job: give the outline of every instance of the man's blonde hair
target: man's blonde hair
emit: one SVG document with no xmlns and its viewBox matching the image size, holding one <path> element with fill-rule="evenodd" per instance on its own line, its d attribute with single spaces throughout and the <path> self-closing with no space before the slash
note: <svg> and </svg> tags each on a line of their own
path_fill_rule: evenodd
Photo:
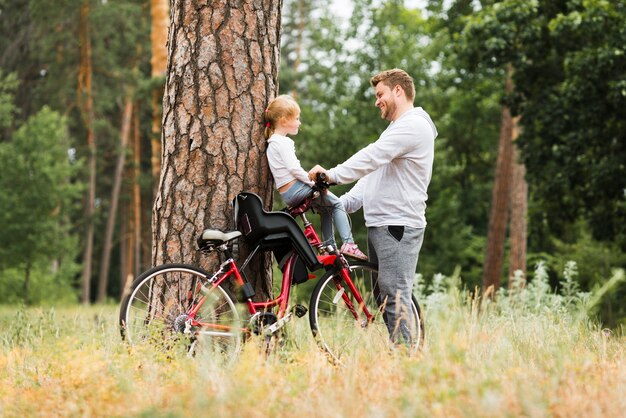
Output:
<svg viewBox="0 0 626 418">
<path fill-rule="evenodd" d="M 264 134 L 266 139 L 269 139 L 275 130 L 276 124 L 281 118 L 295 118 L 300 111 L 300 108 L 294 98 L 288 95 L 280 95 L 270 102 L 265 112 L 264 117 L 266 122 L 266 126 Z"/>
<path fill-rule="evenodd" d="M 370 79 L 370 84 L 374 87 L 381 82 L 392 90 L 397 84 L 401 87 L 405 94 L 408 100 L 413 101 L 415 96 L 415 89 L 413 80 L 411 76 L 403 70 L 396 68 L 380 72 Z"/>
</svg>

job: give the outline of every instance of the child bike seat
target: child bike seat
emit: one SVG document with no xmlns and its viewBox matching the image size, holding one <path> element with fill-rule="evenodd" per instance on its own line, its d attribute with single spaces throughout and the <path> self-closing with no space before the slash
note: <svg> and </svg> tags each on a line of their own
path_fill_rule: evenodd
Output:
<svg viewBox="0 0 626 418">
<path fill-rule="evenodd" d="M 234 215 L 237 228 L 242 232 L 247 243 L 252 246 L 274 249 L 283 247 L 287 244 L 294 249 L 304 262 L 309 270 L 313 271 L 323 267 L 310 244 L 294 218 L 285 212 L 268 212 L 264 210 L 261 198 L 256 194 L 249 192 L 240 192 L 234 200 Z"/>
</svg>

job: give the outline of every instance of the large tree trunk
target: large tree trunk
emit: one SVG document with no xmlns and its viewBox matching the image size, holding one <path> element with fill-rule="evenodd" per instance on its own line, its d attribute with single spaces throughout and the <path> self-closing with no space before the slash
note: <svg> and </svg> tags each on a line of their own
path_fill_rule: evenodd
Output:
<svg viewBox="0 0 626 418">
<path fill-rule="evenodd" d="M 500 287 L 501 280 L 505 239 L 508 215 L 511 172 L 512 148 L 511 136 L 512 132 L 512 119 L 508 106 L 503 107 L 495 177 L 493 188 L 485 257 L 483 268 L 483 291 L 489 291 L 490 286 L 494 290 Z M 506 92 L 512 91 L 512 70 L 508 69 L 505 87 Z"/>
<path fill-rule="evenodd" d="M 116 218 L 124 168 L 127 149 L 129 140 L 133 107 L 132 96 L 129 94 L 126 98 L 122 116 L 120 138 L 120 147 L 114 175 L 113 188 L 112 186 L 110 205 L 104 239 L 97 293 L 96 302 L 102 303 L 106 300 L 111 251 L 112 245 L 113 235 L 116 223 Z"/>
<path fill-rule="evenodd" d="M 162 171 L 153 213 L 153 263 L 181 262 L 198 264 L 209 269 L 215 269 L 217 261 L 214 257 L 201 259 L 195 244 L 196 237 L 204 228 L 233 229 L 231 201 L 242 190 L 257 192 L 269 208 L 272 203 L 272 181 L 265 155 L 266 144 L 263 134 L 263 111 L 277 91 L 281 27 L 281 0 L 272 0 L 263 2 L 241 1 L 232 7 L 224 2 L 207 2 L 174 0 L 171 15 L 168 53 L 169 57 L 164 99 Z M 269 296 L 271 287 L 270 256 L 259 256 L 246 273 L 260 298 Z"/>
<path fill-rule="evenodd" d="M 525 166 L 520 160 L 519 151 L 516 145 L 516 140 L 519 134 L 519 117 L 513 118 L 512 137 L 512 144 L 511 193 L 511 216 L 509 238 L 510 243 L 509 264 L 509 278 L 513 277 L 517 270 L 522 271 L 522 277 L 525 277 L 526 269 L 527 229 L 527 215 L 528 185 L 525 179 L 525 175 L 526 171 Z M 513 283 L 510 279 L 509 283 Z"/>
<path fill-rule="evenodd" d="M 96 177 L 96 148 L 94 128 L 94 111 L 92 89 L 92 57 L 89 18 L 89 1 L 84 1 L 80 7 L 79 24 L 80 62 L 78 77 L 78 101 L 87 134 L 86 142 L 87 142 L 88 161 L 87 165 L 89 178 L 87 192 L 84 202 L 83 214 L 86 225 L 83 258 L 83 266 L 81 282 L 81 302 L 87 305 L 90 301 L 90 291 L 92 267 L 94 224 Z"/>
</svg>

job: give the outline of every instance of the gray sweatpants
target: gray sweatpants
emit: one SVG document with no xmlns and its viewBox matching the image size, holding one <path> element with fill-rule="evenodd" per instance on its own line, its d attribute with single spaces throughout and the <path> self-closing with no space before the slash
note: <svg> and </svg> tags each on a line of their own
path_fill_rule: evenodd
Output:
<svg viewBox="0 0 626 418">
<path fill-rule="evenodd" d="M 385 304 L 383 316 L 389 332 L 391 341 L 395 343 L 411 343 L 415 337 L 413 333 L 414 328 L 411 302 L 412 290 L 419 253 L 422 245 L 424 234 L 424 228 L 413 228 L 397 226 L 368 227 L 368 252 L 370 261 L 378 264 L 378 280 L 374 292 L 379 306 Z"/>
</svg>

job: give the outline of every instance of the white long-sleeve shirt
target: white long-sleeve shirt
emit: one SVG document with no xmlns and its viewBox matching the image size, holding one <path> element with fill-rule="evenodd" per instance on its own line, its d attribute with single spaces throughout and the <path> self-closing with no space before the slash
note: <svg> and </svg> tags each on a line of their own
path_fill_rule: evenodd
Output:
<svg viewBox="0 0 626 418">
<path fill-rule="evenodd" d="M 402 225 L 417 228 L 424 228 L 426 224 L 425 212 L 428 186 L 431 178 L 434 155 L 434 140 L 438 134 L 436 128 L 428 114 L 419 106 L 407 111 L 389 125 L 378 140 L 359 151 L 347 160 L 329 171 L 332 180 L 340 184 L 348 183 L 359 180 L 352 190 L 340 197 L 347 212 L 351 213 L 363 207 L 366 226 L 371 227 L 394 225 Z"/>
<path fill-rule="evenodd" d="M 302 167 L 296 155 L 294 141 L 288 137 L 276 134 L 273 134 L 268 141 L 267 156 L 269 164 L 277 189 L 290 182 L 296 179 L 310 185 L 314 184 L 308 177 L 308 173 Z"/>
</svg>

